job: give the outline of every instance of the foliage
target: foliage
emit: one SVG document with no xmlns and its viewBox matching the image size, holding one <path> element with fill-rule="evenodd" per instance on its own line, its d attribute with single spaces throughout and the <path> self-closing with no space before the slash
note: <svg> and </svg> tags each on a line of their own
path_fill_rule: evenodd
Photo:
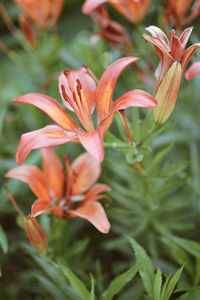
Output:
<svg viewBox="0 0 200 300">
<path fill-rule="evenodd" d="M 50 120 L 45 114 L 34 107 L 12 103 L 13 99 L 21 95 L 32 92 L 39 92 L 47 94 L 61 102 L 57 86 L 57 78 L 61 70 L 79 68 L 86 63 L 98 79 L 109 65 L 125 55 L 102 37 L 93 48 L 91 44 L 91 34 L 97 31 L 97 27 L 89 16 L 81 14 L 82 0 L 67 0 L 57 26 L 44 32 L 35 27 L 39 41 L 38 47 L 34 50 L 28 45 L 20 30 L 15 38 L 0 17 L 1 34 L 0 41 L 10 49 L 7 54 L 0 52 L 1 69 L 0 84 L 1 95 L 0 116 L 0 265 L 1 272 L 0 289 L 0 298 L 8 300 L 19 299 L 58 299 L 109 300 L 113 299 L 156 300 L 200 300 L 200 241 L 198 229 L 200 225 L 200 172 L 199 149 L 200 145 L 199 102 L 199 74 L 189 83 L 183 77 L 175 108 L 169 120 L 161 126 L 153 123 L 152 111 L 134 107 L 127 110 L 126 115 L 134 146 L 129 144 L 127 134 L 121 114 L 117 113 L 113 123 L 104 139 L 105 154 L 100 181 L 110 186 L 112 191 L 108 193 L 113 202 L 108 205 L 102 200 L 111 225 L 111 232 L 104 236 L 83 219 L 61 220 L 54 218 L 48 213 L 37 218 L 47 234 L 50 246 L 46 255 L 40 255 L 27 241 L 22 218 L 17 216 L 4 187 L 6 186 L 13 195 L 20 208 L 26 215 L 30 213 L 30 209 L 35 197 L 25 184 L 17 180 L 4 178 L 5 173 L 10 169 L 17 166 L 15 156 L 21 134 L 51 124 Z M 154 80 L 154 72 L 158 64 L 158 59 L 153 47 L 142 38 L 146 26 L 154 24 L 163 28 L 167 33 L 172 27 L 170 21 L 167 27 L 163 23 L 164 1 L 153 0 L 143 23 L 135 25 L 130 23 L 108 4 L 110 16 L 125 27 L 133 40 L 134 48 L 129 55 L 141 57 L 136 65 L 148 75 L 148 79 Z M 114 99 L 131 89 L 142 89 L 153 95 L 153 87 L 140 77 L 136 67 L 129 66 L 120 77 L 114 92 Z M 69 156 L 71 162 L 84 150 L 78 143 L 70 143 L 56 148 L 56 152 L 63 162 L 64 154 Z M 1 2 L 15 25 L 19 30 L 18 17 L 20 10 L 14 2 L 3 0 Z M 27 164 L 41 166 L 40 152 L 35 149 L 26 160 Z M 195 43 L 199 38 L 199 16 L 193 21 L 194 29 L 190 42 Z M 200 52 L 196 51 L 193 61 L 200 61 Z"/>
</svg>

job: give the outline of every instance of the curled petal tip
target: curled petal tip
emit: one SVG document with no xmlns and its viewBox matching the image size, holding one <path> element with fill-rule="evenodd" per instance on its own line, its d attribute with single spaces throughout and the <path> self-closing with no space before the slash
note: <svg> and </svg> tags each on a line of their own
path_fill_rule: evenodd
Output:
<svg viewBox="0 0 200 300">
<path fill-rule="evenodd" d="M 200 72 L 200 62 L 194 62 L 188 69 L 185 74 L 186 81 L 187 79 L 188 81 L 192 79 L 194 77 L 195 77 L 198 72 Z"/>
</svg>

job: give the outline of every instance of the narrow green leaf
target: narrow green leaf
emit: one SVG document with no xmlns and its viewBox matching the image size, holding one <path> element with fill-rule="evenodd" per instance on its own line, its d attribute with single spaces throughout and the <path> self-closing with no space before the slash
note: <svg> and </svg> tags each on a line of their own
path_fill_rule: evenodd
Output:
<svg viewBox="0 0 200 300">
<path fill-rule="evenodd" d="M 74 288 L 80 296 L 83 299 L 81 300 L 86 300 L 90 299 L 90 294 L 89 292 L 81 280 L 68 268 L 64 266 L 60 265 L 61 269 L 62 269 L 65 276 L 69 281 Z"/>
<path fill-rule="evenodd" d="M 146 253 L 146 251 L 132 238 L 128 237 L 130 243 L 133 248 L 134 251 L 136 256 L 136 260 L 139 272 L 143 282 L 145 289 L 147 292 L 150 298 L 153 299 L 153 289 L 154 273 L 154 269 L 150 259 Z"/>
<path fill-rule="evenodd" d="M 179 279 L 181 274 L 184 267 L 183 265 L 175 274 L 171 279 L 168 284 L 164 293 L 162 293 L 162 295 L 161 300 L 168 300 L 173 292 L 176 285 Z"/>
<path fill-rule="evenodd" d="M 155 300 L 160 300 L 161 294 L 160 296 L 161 292 L 162 280 L 162 276 L 160 268 L 158 268 L 154 279 L 153 290 L 154 297 L 152 298 Z"/>
<path fill-rule="evenodd" d="M 7 253 L 8 249 L 8 243 L 6 235 L 4 230 L 0 224 L 0 243 L 2 250 L 4 253 L 5 254 Z"/>
<path fill-rule="evenodd" d="M 47 292 L 50 296 L 52 298 L 56 300 L 58 299 L 61 300 L 66 300 L 66 296 L 57 288 L 53 282 L 48 279 L 47 279 L 44 277 L 36 273 L 35 272 L 35 277 L 39 280 L 42 286 Z"/>
<path fill-rule="evenodd" d="M 194 287 L 192 288 L 187 292 L 183 295 L 178 298 L 177 300 L 200 300 L 200 287 L 198 286 L 199 287 Z"/>
<path fill-rule="evenodd" d="M 102 296 L 101 295 L 101 300 L 110 300 L 114 297 L 113 296 L 120 292 L 125 285 L 130 281 L 131 281 L 136 274 L 138 270 L 137 266 L 133 266 L 127 271 L 123 273 L 114 279 L 109 285 L 106 291 L 105 290 Z"/>
<path fill-rule="evenodd" d="M 200 244 L 194 241 L 189 240 L 173 236 L 169 237 L 177 244 L 189 253 L 194 256 L 198 258 L 200 258 Z"/>
<path fill-rule="evenodd" d="M 159 164 L 166 155 L 173 147 L 174 146 L 173 144 L 169 144 L 160 151 L 158 153 L 154 158 L 149 165 L 147 169 L 149 171 L 153 169 L 153 168 Z"/>
<path fill-rule="evenodd" d="M 68 296 L 73 299 L 73 298 L 77 296 L 77 292 L 76 294 L 75 291 L 73 291 L 63 276 L 63 272 L 62 271 L 57 264 L 53 262 L 49 259 L 48 258 L 43 256 L 44 257 L 33 255 L 33 257 L 35 260 L 39 265 L 51 279 L 62 292 L 67 296 Z M 26 247 L 30 253 L 29 247 Z"/>
<path fill-rule="evenodd" d="M 91 286 L 90 296 L 90 300 L 95 300 L 95 282 L 94 278 L 92 274 L 90 274 Z"/>
</svg>

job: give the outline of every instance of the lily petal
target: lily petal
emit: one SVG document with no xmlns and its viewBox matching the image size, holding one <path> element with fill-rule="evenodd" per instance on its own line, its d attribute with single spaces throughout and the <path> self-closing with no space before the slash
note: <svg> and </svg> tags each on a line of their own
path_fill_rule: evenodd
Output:
<svg viewBox="0 0 200 300">
<path fill-rule="evenodd" d="M 106 2 L 108 1 L 105 0 L 86 0 L 83 5 L 82 8 L 82 12 L 85 14 L 89 14 L 94 11 L 97 7 Z"/>
<path fill-rule="evenodd" d="M 149 94 L 144 91 L 140 90 L 133 90 L 126 93 L 119 98 L 114 102 L 112 107 L 109 113 L 105 117 L 99 125 L 99 127 L 104 134 L 108 129 L 112 121 L 116 111 L 121 110 L 127 109 L 127 108 L 135 106 L 138 107 L 153 108 L 157 106 L 158 104 L 156 99 Z"/>
<path fill-rule="evenodd" d="M 104 184 L 96 184 L 86 193 L 85 198 L 83 201 L 86 201 L 91 200 L 97 195 L 102 192 L 106 191 L 110 191 L 111 189 L 108 185 Z"/>
<path fill-rule="evenodd" d="M 76 217 L 77 216 L 81 217 L 87 220 L 95 226 L 100 232 L 104 233 L 108 233 L 110 228 L 110 224 L 105 213 L 104 209 L 100 203 L 92 201 L 88 201 L 90 202 L 85 202 L 85 203 L 75 210 L 71 210 L 67 211 L 72 217 Z"/>
<path fill-rule="evenodd" d="M 45 127 L 41 129 L 26 133 L 22 135 L 20 141 L 18 149 L 16 155 L 16 160 L 19 165 L 21 165 L 32 149 L 37 149 L 47 147 L 51 147 L 64 144 L 75 139 L 76 137 L 74 133 L 68 132 L 67 132 L 60 127 L 59 127 L 55 125 L 51 125 Z"/>
<path fill-rule="evenodd" d="M 78 128 L 78 126 L 70 116 L 60 105 L 56 100 L 46 95 L 38 93 L 30 93 L 32 94 L 27 94 L 23 96 L 21 96 L 13 100 L 14 103 L 23 103 L 30 104 L 40 109 L 45 113 L 54 121 L 59 125 L 66 130 L 73 131 L 74 131 L 74 129 Z"/>
<path fill-rule="evenodd" d="M 189 62 L 194 54 L 199 47 L 200 49 L 200 43 L 196 43 L 194 44 L 185 50 L 185 51 L 181 60 L 182 73 L 182 75 L 185 70 Z"/>
<path fill-rule="evenodd" d="M 116 100 L 113 104 L 113 106 L 110 112 L 111 113 L 115 112 L 119 110 L 127 109 L 127 108 L 135 106 L 138 107 L 153 108 L 157 106 L 158 104 L 156 99 L 152 96 L 146 92 L 142 90 L 136 90 L 133 90 L 126 93 Z"/>
<path fill-rule="evenodd" d="M 38 167 L 34 166 L 30 166 L 26 165 L 27 166 L 22 166 L 14 168 L 10 170 L 6 173 L 5 177 L 18 179 L 28 184 L 35 195 L 41 199 L 43 199 L 43 202 L 48 203 L 50 200 L 50 196 L 48 191 L 48 187 L 44 174 Z"/>
<path fill-rule="evenodd" d="M 101 171 L 101 165 L 99 161 L 94 158 L 94 157 L 87 153 L 85 153 L 81 155 L 72 163 L 70 170 L 71 176 L 70 175 L 72 187 L 71 188 L 71 195 L 79 195 L 84 193 L 85 192 L 96 182 L 100 175 Z"/>
<path fill-rule="evenodd" d="M 168 48 L 169 51 L 170 49 L 170 44 L 168 39 L 165 33 L 158 27 L 156 26 L 152 25 L 150 26 L 149 26 L 145 28 L 152 36 L 154 38 L 160 39 L 166 48 Z"/>
<path fill-rule="evenodd" d="M 45 177 L 49 187 L 50 193 L 53 193 L 52 197 L 55 198 L 61 199 L 63 193 L 64 181 L 64 174 L 62 165 L 59 159 L 53 149 L 49 148 L 41 148 L 43 163 L 43 169 Z"/>
<path fill-rule="evenodd" d="M 199 71 L 200 73 L 200 62 L 194 62 L 188 69 L 185 74 L 185 78 L 188 80 L 191 80 Z"/>
<path fill-rule="evenodd" d="M 97 130 L 84 134 L 77 134 L 80 141 L 80 142 L 87 151 L 95 158 L 101 162 L 103 160 L 104 156 L 103 138 L 102 135 L 100 128 L 97 129 Z"/>
<path fill-rule="evenodd" d="M 97 88 L 96 99 L 97 112 L 98 118 L 98 119 L 99 124 L 108 113 L 109 113 L 111 105 L 114 89 L 117 80 L 121 72 L 129 65 L 139 60 L 139 58 L 131 57 L 124 57 L 126 58 L 122 58 L 111 64 L 103 74 L 100 80 Z"/>
<path fill-rule="evenodd" d="M 184 50 L 189 39 L 193 29 L 193 27 L 188 27 L 190 28 L 186 28 L 183 32 L 180 37 L 180 42 L 183 49 Z"/>
<path fill-rule="evenodd" d="M 62 218 L 63 216 L 63 208 L 59 206 L 49 206 L 49 203 L 47 203 L 42 200 L 38 199 L 33 204 L 31 210 L 31 215 L 32 217 L 36 217 L 46 212 L 50 211 L 54 216 L 58 218 Z"/>
</svg>

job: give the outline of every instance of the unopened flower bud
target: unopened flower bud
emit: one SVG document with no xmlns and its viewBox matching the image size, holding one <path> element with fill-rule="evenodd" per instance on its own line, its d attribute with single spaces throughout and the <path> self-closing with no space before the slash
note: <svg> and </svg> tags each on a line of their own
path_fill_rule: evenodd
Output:
<svg viewBox="0 0 200 300">
<path fill-rule="evenodd" d="M 30 20 L 23 15 L 20 15 L 19 20 L 20 26 L 22 31 L 24 35 L 24 36 L 31 47 L 33 48 L 37 47 L 38 42 L 36 33 Z"/>
<path fill-rule="evenodd" d="M 163 124 L 169 117 L 172 112 L 175 105 L 180 85 L 182 73 L 181 70 L 181 65 L 180 63 L 176 61 L 171 66 L 167 73 L 163 79 L 159 87 L 155 97 L 158 102 L 158 107 L 154 108 L 153 115 L 155 123 L 159 124 Z"/>
<path fill-rule="evenodd" d="M 39 252 L 44 253 L 45 253 L 48 247 L 48 240 L 44 231 L 37 220 L 33 217 L 29 216 L 26 216 L 24 219 L 24 223 L 26 232 L 30 242 Z"/>
</svg>

